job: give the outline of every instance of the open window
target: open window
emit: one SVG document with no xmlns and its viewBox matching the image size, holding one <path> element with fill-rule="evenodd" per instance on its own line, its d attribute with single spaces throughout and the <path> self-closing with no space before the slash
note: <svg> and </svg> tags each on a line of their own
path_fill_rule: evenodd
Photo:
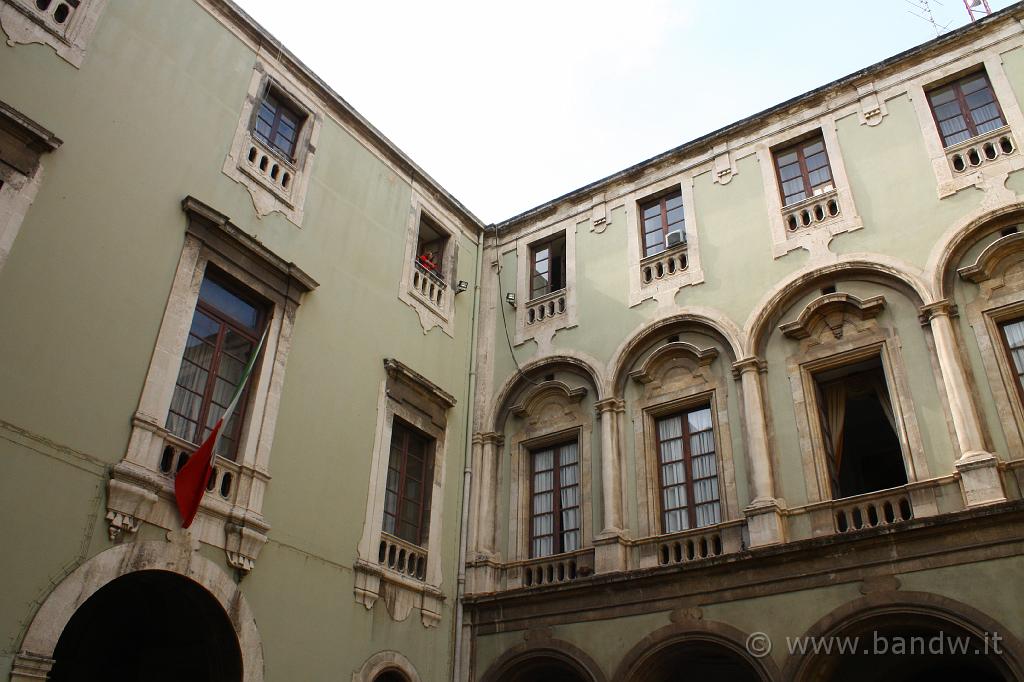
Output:
<svg viewBox="0 0 1024 682">
<path fill-rule="evenodd" d="M 531 300 L 566 289 L 566 243 L 565 234 L 561 233 L 549 239 L 531 245 L 530 259 L 531 265 L 530 296 Z"/>
<path fill-rule="evenodd" d="M 417 238 L 417 244 L 415 265 L 421 273 L 438 281 L 438 285 L 446 287 L 449 279 L 446 272 L 447 250 L 450 239 L 450 235 L 437 225 L 435 221 L 425 214 L 421 214 Z"/>
<path fill-rule="evenodd" d="M 813 377 L 816 389 L 822 432 L 833 499 L 849 497 L 905 485 L 908 480 L 895 414 L 881 361 L 878 355 L 849 365 L 816 373 Z"/>
</svg>

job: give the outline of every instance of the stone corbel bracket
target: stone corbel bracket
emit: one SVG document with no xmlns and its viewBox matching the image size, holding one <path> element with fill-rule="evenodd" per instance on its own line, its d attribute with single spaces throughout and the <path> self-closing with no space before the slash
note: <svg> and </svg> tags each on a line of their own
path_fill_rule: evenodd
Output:
<svg viewBox="0 0 1024 682">
<path fill-rule="evenodd" d="M 873 127 L 879 125 L 887 114 L 887 108 L 884 99 L 880 98 L 873 81 L 861 84 L 857 86 L 857 95 L 859 99 L 859 105 L 858 116 L 861 124 Z"/>
<path fill-rule="evenodd" d="M 440 623 L 442 607 L 445 597 L 441 592 L 430 586 L 424 584 L 410 585 L 399 577 L 390 575 L 385 569 L 364 560 L 357 560 L 354 568 L 355 578 L 354 591 L 356 602 L 361 604 L 368 610 L 372 610 L 378 599 L 383 598 L 388 613 L 397 623 L 406 620 L 414 607 L 420 608 L 422 625 L 428 628 L 435 627 Z"/>
<path fill-rule="evenodd" d="M 228 522 L 225 526 L 225 550 L 229 563 L 244 574 L 248 574 L 253 569 L 260 552 L 268 540 L 267 534 L 247 526 L 242 522 Z M 270 528 L 263 528 L 264 532 Z"/>
<path fill-rule="evenodd" d="M 721 143 L 714 146 L 712 150 L 713 162 L 713 182 L 718 184 L 725 185 L 731 181 L 734 176 L 738 174 L 738 170 L 727 143 Z"/>
<path fill-rule="evenodd" d="M 109 523 L 108 533 L 111 541 L 115 541 L 124 534 L 133 534 L 137 532 L 142 517 L 146 516 L 158 499 L 158 483 L 139 480 L 127 481 L 112 477 L 108 483 L 108 498 L 106 518 Z"/>
</svg>

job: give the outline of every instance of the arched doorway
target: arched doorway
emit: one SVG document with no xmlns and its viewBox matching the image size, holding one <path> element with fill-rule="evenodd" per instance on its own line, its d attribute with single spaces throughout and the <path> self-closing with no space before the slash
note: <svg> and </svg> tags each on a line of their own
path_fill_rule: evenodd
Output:
<svg viewBox="0 0 1024 682">
<path fill-rule="evenodd" d="M 198 682 L 242 682 L 242 657 L 235 631 L 219 602 L 200 585 L 177 573 L 155 570 L 146 570 L 126 574 L 104 585 L 80 606 L 63 629 L 53 654 L 55 662 L 49 678 L 54 682 L 100 679 L 115 682 L 190 680 Z M 112 639 L 116 640 L 116 647 L 111 646 Z"/>
<path fill-rule="evenodd" d="M 631 674 L 629 679 L 639 682 L 673 682 L 679 679 L 681 671 L 686 671 L 686 679 L 727 680 L 731 682 L 762 682 L 763 676 L 741 656 L 729 648 L 718 643 L 705 640 L 689 640 L 670 644 L 651 653 Z"/>
<path fill-rule="evenodd" d="M 408 682 L 408 679 L 399 671 L 393 669 L 382 672 L 374 678 L 373 682 Z"/>
<path fill-rule="evenodd" d="M 978 634 L 952 623 L 928 615 L 893 613 L 870 618 L 843 629 L 827 638 L 839 645 L 844 644 L 855 653 L 819 655 L 811 659 L 801 679 L 809 681 L 851 682 L 869 679 L 884 679 L 890 682 L 936 682 L 970 680 L 974 682 L 1011 682 L 1017 679 L 1001 656 L 1002 650 L 997 632 L 995 640 L 990 633 Z"/>
<path fill-rule="evenodd" d="M 499 682 L 590 682 L 589 678 L 582 673 L 571 663 L 556 657 L 538 656 L 517 662 L 512 666 L 499 678 Z"/>
</svg>

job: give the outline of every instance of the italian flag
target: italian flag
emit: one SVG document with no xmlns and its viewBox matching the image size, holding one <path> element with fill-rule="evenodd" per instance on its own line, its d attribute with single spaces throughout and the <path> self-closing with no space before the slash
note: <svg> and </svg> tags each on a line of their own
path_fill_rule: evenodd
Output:
<svg viewBox="0 0 1024 682">
<path fill-rule="evenodd" d="M 208 437 L 192 455 L 175 477 L 175 497 L 182 523 L 182 528 L 189 528 L 197 512 L 211 474 L 213 457 L 223 424 L 234 412 L 243 390 L 249 379 L 256 361 L 259 356 L 267 335 L 266 329 L 249 359 L 229 404 Z"/>
</svg>

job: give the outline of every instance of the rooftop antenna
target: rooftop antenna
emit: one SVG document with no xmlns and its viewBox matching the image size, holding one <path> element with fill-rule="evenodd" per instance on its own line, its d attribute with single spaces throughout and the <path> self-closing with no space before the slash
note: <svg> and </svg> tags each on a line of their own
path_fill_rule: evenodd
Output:
<svg viewBox="0 0 1024 682">
<path fill-rule="evenodd" d="M 939 24 L 935 19 L 930 6 L 930 0 L 903 0 L 912 6 L 915 10 L 906 10 L 912 15 L 930 24 L 935 32 L 936 36 L 941 35 L 943 31 L 948 29 L 949 24 Z M 987 4 L 987 0 L 964 0 L 965 4 L 983 2 Z M 938 0 L 931 0 L 940 6 L 943 4 Z"/>
<path fill-rule="evenodd" d="M 988 15 L 992 13 L 988 0 L 963 0 L 964 5 L 969 15 L 972 22 L 978 19 Z"/>
</svg>

